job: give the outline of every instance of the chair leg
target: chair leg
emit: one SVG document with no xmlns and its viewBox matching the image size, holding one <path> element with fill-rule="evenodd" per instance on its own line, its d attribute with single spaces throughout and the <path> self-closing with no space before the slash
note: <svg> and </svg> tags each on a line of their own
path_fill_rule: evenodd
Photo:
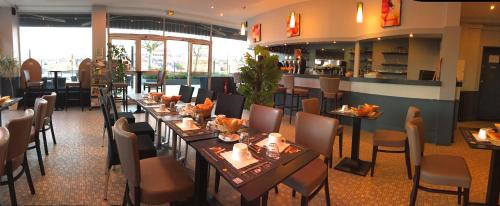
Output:
<svg viewBox="0 0 500 206">
<path fill-rule="evenodd" d="M 411 163 L 410 158 L 410 154 L 408 153 L 410 153 L 408 138 L 405 143 L 405 157 L 406 167 L 408 178 L 409 179 L 411 180 L 412 178 Z"/>
<path fill-rule="evenodd" d="M 460 206 L 461 203 L 461 199 L 463 192 L 462 187 L 458 187 L 457 190 L 457 195 L 458 201 L 457 201 Z"/>
<path fill-rule="evenodd" d="M 43 124 L 42 139 L 43 137 L 44 150 L 46 157 L 48 154 L 48 147 L 46 137 L 46 132 L 44 127 L 46 126 L 44 125 Z"/>
<path fill-rule="evenodd" d="M 25 172 L 25 173 L 27 180 L 30 191 L 33 196 L 35 193 L 35 191 L 31 175 L 27 159 L 26 152 L 25 154 L 23 164 L 23 169 Z"/>
<path fill-rule="evenodd" d="M 109 183 L 110 175 L 110 171 L 111 167 L 108 167 L 106 164 L 105 178 L 104 191 L 104 195 L 103 199 L 106 200 L 107 200 L 107 196 Z"/>
<path fill-rule="evenodd" d="M 184 166 L 185 166 L 187 162 L 188 149 L 188 145 L 186 142 L 185 147 L 184 159 L 183 162 Z"/>
<path fill-rule="evenodd" d="M 219 191 L 220 178 L 220 174 L 217 170 L 215 173 L 215 178 L 214 189 L 217 194 Z"/>
<path fill-rule="evenodd" d="M 330 157 L 328 159 L 328 166 L 331 168 L 333 168 L 333 151 L 330 155 Z"/>
<path fill-rule="evenodd" d="M 275 194 L 278 194 L 279 192 L 277 185 L 274 187 Z"/>
<path fill-rule="evenodd" d="M 6 167 L 7 178 L 9 190 L 10 197 L 11 201 L 11 205 L 17 205 L 17 201 L 16 197 L 14 181 L 15 181 L 13 175 L 12 166 L 12 162 L 10 161 L 8 161 Z"/>
<path fill-rule="evenodd" d="M 310 201 L 307 199 L 309 198 L 303 195 L 301 195 L 301 206 L 307 206 L 308 205 L 308 201 Z"/>
<path fill-rule="evenodd" d="M 127 199 L 128 201 L 128 195 L 129 191 L 128 184 L 126 184 L 126 185 L 123 198 L 122 205 L 122 206 L 126 206 L 128 202 Z"/>
<path fill-rule="evenodd" d="M 372 153 L 372 158 L 371 173 L 372 178 L 374 174 L 374 172 L 376 161 L 378 149 L 378 146 L 373 146 Z"/>
<path fill-rule="evenodd" d="M 464 188 L 464 192 L 463 196 L 464 194 L 463 203 L 464 206 L 468 206 L 469 204 L 469 197 L 470 189 L 468 188 Z"/>
<path fill-rule="evenodd" d="M 295 197 L 296 195 L 296 190 L 293 189 L 292 192 L 292 197 Z"/>
<path fill-rule="evenodd" d="M 267 206 L 268 196 L 268 192 L 266 192 L 262 195 L 261 200 L 261 205 L 263 206 Z"/>
<path fill-rule="evenodd" d="M 337 143 L 339 143 L 338 148 L 339 146 L 339 155 L 341 159 L 343 155 L 342 156 L 343 151 L 342 153 L 343 149 L 343 131 L 338 134 L 339 138 L 339 142 Z"/>
<path fill-rule="evenodd" d="M 39 165 L 42 177 L 43 176 L 45 176 L 45 171 L 42 157 L 41 150 L 40 142 L 39 138 L 36 138 L 35 141 L 35 146 L 38 158 Z"/>
<path fill-rule="evenodd" d="M 57 144 L 55 136 L 55 132 L 54 131 L 52 117 L 51 118 L 50 123 L 50 127 L 52 138 L 54 144 Z"/>
<path fill-rule="evenodd" d="M 419 169 L 416 168 L 415 171 L 415 175 L 413 179 L 414 182 L 412 190 L 410 196 L 410 201 L 409 205 L 412 206 L 414 206 L 415 205 L 418 191 L 419 183 L 419 175 L 420 177 L 419 171 L 420 173 Z"/>
<path fill-rule="evenodd" d="M 291 98 L 290 113 L 289 122 L 291 125 L 292 121 L 293 111 L 294 103 L 293 105 L 294 99 L 294 95 L 292 91 Z"/>
<path fill-rule="evenodd" d="M 327 176 L 324 183 L 325 197 L 326 201 L 326 205 L 329 206 L 331 205 L 330 198 L 329 185 L 328 180 L 328 176 Z"/>
</svg>

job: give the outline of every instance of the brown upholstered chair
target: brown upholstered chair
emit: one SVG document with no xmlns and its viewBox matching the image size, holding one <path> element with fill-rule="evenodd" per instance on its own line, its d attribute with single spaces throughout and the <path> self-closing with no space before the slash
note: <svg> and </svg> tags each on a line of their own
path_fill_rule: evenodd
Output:
<svg viewBox="0 0 500 206">
<path fill-rule="evenodd" d="M 303 112 L 319 115 L 320 115 L 320 106 L 319 99 L 315 98 L 309 98 L 311 99 L 306 99 L 302 100 L 303 110 Z M 343 126 L 339 124 L 337 128 L 337 134 L 336 134 L 339 138 L 338 143 L 339 141 L 339 156 L 342 157 L 343 145 Z M 333 166 L 333 156 L 331 156 L 328 163 L 331 169 Z"/>
<path fill-rule="evenodd" d="M 380 129 L 382 130 L 376 130 L 373 136 L 372 164 L 371 167 L 371 176 L 373 176 L 376 163 L 377 154 L 378 152 L 391 153 L 405 153 L 405 159 L 408 178 L 411 179 L 411 170 L 408 143 L 408 141 L 406 133 L 401 131 L 387 130 Z M 420 110 L 413 106 L 409 106 L 406 117 L 405 122 L 407 122 L 413 118 L 420 116 Z M 403 148 L 403 150 L 387 150 L 379 149 L 379 147 Z"/>
<path fill-rule="evenodd" d="M 291 124 L 292 120 L 293 112 L 295 111 L 299 111 L 300 102 L 300 98 L 307 98 L 309 95 L 309 91 L 308 89 L 295 87 L 295 81 L 294 83 L 295 77 L 292 75 L 284 75 L 282 76 L 283 82 L 283 84 L 286 90 L 286 94 L 291 96 L 291 104 L 288 106 L 286 106 L 286 102 L 284 108 L 288 108 L 290 111 L 290 119 L 289 121 Z M 294 99 L 297 98 L 296 104 L 294 106 Z"/>
<path fill-rule="evenodd" d="M 194 183 L 182 166 L 174 158 L 166 156 L 160 157 L 155 157 L 139 160 L 138 139 L 136 135 L 125 130 L 127 121 L 122 118 L 113 126 L 113 131 L 117 146 L 122 169 L 127 181 L 124 197 L 124 203 L 132 203 L 133 205 L 150 204 L 162 204 L 186 200 L 192 196 L 194 192 Z"/>
<path fill-rule="evenodd" d="M 315 196 L 323 186 L 325 190 L 326 205 L 330 206 L 330 199 L 328 181 L 328 160 L 331 156 L 333 144 L 339 122 L 335 119 L 313 114 L 298 112 L 296 116 L 296 122 L 295 126 L 296 136 L 295 143 L 297 144 L 316 151 L 324 157 L 324 161 L 320 160 L 319 158 L 314 160 L 304 167 L 287 178 L 283 183 L 292 188 L 293 188 L 293 196 L 297 190 L 302 195 L 301 200 L 301 205 L 307 205 L 309 200 Z"/>
<path fill-rule="evenodd" d="M 40 96 L 43 92 L 44 88 L 44 84 L 42 80 L 42 70 L 41 66 L 35 59 L 29 58 L 21 64 L 21 73 L 20 82 L 22 82 L 21 87 L 24 89 L 23 106 L 25 108 L 32 102 L 34 97 Z"/>
<path fill-rule="evenodd" d="M 463 205 L 469 205 L 469 194 L 471 183 L 471 176 L 468 167 L 464 158 L 459 156 L 445 155 L 424 155 L 425 139 L 424 137 L 425 133 L 423 119 L 420 117 L 410 119 L 406 124 L 406 128 L 409 144 L 411 161 L 414 166 L 415 172 L 413 180 L 414 182 L 411 194 L 410 195 L 410 206 L 414 206 L 416 201 L 417 193 L 419 189 L 430 192 L 449 194 L 456 194 L 458 197 L 458 203 L 461 204 L 461 198 L 463 195 Z M 433 189 L 420 185 L 420 181 L 433 185 L 457 187 L 457 191 Z"/>
<path fill-rule="evenodd" d="M 44 122 L 41 128 L 40 132 L 42 132 L 44 144 L 45 152 L 46 155 L 48 155 L 48 149 L 46 137 L 46 131 L 50 129 L 52 137 L 53 143 L 57 144 L 54 131 L 52 118 L 54 109 L 55 109 L 56 104 L 57 94 L 53 91 L 50 95 L 46 95 L 42 96 L 42 99 L 44 99 L 47 101 L 47 105 L 46 114 L 44 118 Z"/>
<path fill-rule="evenodd" d="M 343 93 L 339 91 L 340 80 L 339 78 L 321 77 L 320 78 L 320 88 L 322 93 L 321 104 L 321 109 L 322 113 L 326 113 L 327 110 L 326 103 L 329 99 L 334 101 L 334 109 L 338 108 L 341 104 L 342 96 L 343 98 Z"/>
<path fill-rule="evenodd" d="M 249 121 L 249 125 L 248 125 L 250 129 L 261 133 L 266 133 L 279 132 L 283 116 L 283 111 L 279 109 L 274 108 L 256 104 L 252 104 L 250 108 Z M 215 181 L 215 192 L 218 192 L 220 179 L 220 175 L 216 170 Z M 276 187 L 274 191 L 277 191 Z"/>
<path fill-rule="evenodd" d="M 30 142 L 28 143 L 33 143 L 35 144 L 27 148 L 29 149 L 27 150 L 36 149 L 39 165 L 42 176 L 44 176 L 45 172 L 42 155 L 41 154 L 41 145 L 39 136 L 40 132 L 39 132 L 44 124 L 47 107 L 47 101 L 43 99 L 39 98 L 38 97 L 35 101 L 34 108 L 34 116 L 30 134 Z"/>
<path fill-rule="evenodd" d="M 274 105 L 273 107 L 277 108 L 281 108 L 283 111 L 284 113 L 285 108 L 284 106 L 286 102 L 286 89 L 283 85 L 279 85 L 273 92 L 273 97 Z M 277 98 L 275 98 L 279 95 L 281 95 L 283 96 L 281 104 L 277 104 Z"/>
<path fill-rule="evenodd" d="M 78 101 L 81 107 L 82 112 L 85 104 L 84 101 L 85 100 L 84 96 L 85 92 L 90 94 L 90 75 L 92 63 L 92 59 L 86 58 L 80 63 L 78 73 L 78 82 L 67 82 L 65 88 L 65 94 L 64 98 L 65 108 L 67 111 L 67 106 L 69 102 L 73 102 Z"/>
<path fill-rule="evenodd" d="M 147 87 L 148 91 L 149 93 L 151 90 L 151 88 L 156 88 L 156 92 L 160 91 L 163 92 L 163 87 L 164 81 L 166 74 L 165 70 L 160 70 L 157 75 L 157 77 L 156 82 L 145 82 L 143 85 L 143 90 L 146 90 Z"/>
<path fill-rule="evenodd" d="M 1 126 L 0 131 L 0 162 L 5 165 L 0 166 L 0 176 L 7 175 L 7 181 L 0 183 L 2 185 L 8 184 L 10 196 L 11 201 L 11 205 L 17 205 L 16 195 L 14 182 L 21 177 L 23 173 L 25 173 L 31 194 L 34 196 L 35 192 L 26 155 L 26 149 L 30 140 L 30 130 L 33 120 L 34 112 L 30 109 L 25 111 L 25 114 L 21 117 L 13 119 L 6 125 L 7 130 Z M 17 175 L 12 174 L 22 166 L 21 169 Z"/>
</svg>

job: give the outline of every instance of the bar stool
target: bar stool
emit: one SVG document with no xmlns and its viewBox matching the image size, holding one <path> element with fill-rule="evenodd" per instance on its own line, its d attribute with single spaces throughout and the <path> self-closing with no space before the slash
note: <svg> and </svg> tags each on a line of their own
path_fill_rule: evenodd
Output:
<svg viewBox="0 0 500 206">
<path fill-rule="evenodd" d="M 300 98 L 308 98 L 309 94 L 309 90 L 307 89 L 295 87 L 294 79 L 296 78 L 292 75 L 283 75 L 283 83 L 286 90 L 286 94 L 291 96 L 291 104 L 287 107 L 285 102 L 284 104 L 284 108 L 289 108 L 290 112 L 290 119 L 289 121 L 291 125 L 293 113 L 295 111 L 299 111 L 300 103 Z M 296 105 L 294 105 L 294 98 L 297 98 Z"/>
<path fill-rule="evenodd" d="M 284 106 L 286 102 L 286 89 L 283 85 L 279 85 L 274 91 L 273 94 L 274 108 L 281 108 L 283 111 L 283 113 L 285 108 Z M 276 103 L 277 102 L 276 99 L 277 95 L 281 95 L 280 94 L 283 96 L 281 105 Z"/>
<path fill-rule="evenodd" d="M 335 104 L 334 106 L 335 110 L 338 106 L 342 98 L 343 94 L 342 92 L 339 92 L 339 89 L 340 79 L 338 78 L 320 77 L 320 87 L 322 95 L 321 102 L 321 112 L 325 114 L 327 110 L 325 100 L 326 102 L 329 100 L 333 100 Z"/>
</svg>

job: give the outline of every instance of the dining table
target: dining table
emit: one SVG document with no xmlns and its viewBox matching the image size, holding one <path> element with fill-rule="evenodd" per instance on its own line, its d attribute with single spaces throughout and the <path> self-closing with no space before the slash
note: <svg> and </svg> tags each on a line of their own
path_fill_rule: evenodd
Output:
<svg viewBox="0 0 500 206">
<path fill-rule="evenodd" d="M 352 135 L 351 152 L 351 156 L 343 158 L 335 167 L 335 169 L 346 172 L 362 176 L 366 176 L 371 167 L 371 162 L 359 159 L 360 136 L 361 128 L 361 124 L 362 120 L 375 120 L 382 115 L 382 112 L 376 112 L 376 114 L 371 116 L 360 116 L 353 113 L 349 111 L 343 111 L 339 109 L 333 110 L 328 112 L 329 114 L 337 116 L 346 117 L 352 119 Z"/>
<path fill-rule="evenodd" d="M 459 128 L 464 139 L 466 141 L 470 148 L 475 149 L 490 150 L 491 152 L 490 165 L 489 172 L 487 189 L 485 201 L 484 205 L 490 206 L 494 206 L 498 205 L 499 200 L 500 186 L 500 146 L 495 145 L 488 141 L 478 141 L 473 135 L 477 135 L 480 128 L 469 128 L 461 127 Z"/>
<path fill-rule="evenodd" d="M 5 102 L 1 104 L 0 105 L 0 126 L 3 126 L 2 119 L 2 113 L 1 115 L 2 111 L 3 111 L 7 109 L 11 106 L 19 102 L 24 98 L 20 97 L 15 97 L 15 98 L 8 100 Z"/>
</svg>

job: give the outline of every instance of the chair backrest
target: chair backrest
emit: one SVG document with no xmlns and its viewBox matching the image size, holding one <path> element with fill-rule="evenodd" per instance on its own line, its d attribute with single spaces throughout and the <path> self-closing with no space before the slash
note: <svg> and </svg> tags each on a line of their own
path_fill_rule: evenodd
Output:
<svg viewBox="0 0 500 206">
<path fill-rule="evenodd" d="M 298 112 L 296 116 L 295 133 L 295 143 L 302 145 L 306 147 L 314 150 L 326 157 L 330 157 L 332 151 L 334 139 L 335 138 L 338 126 L 339 123 L 337 119 L 302 112 Z"/>
<path fill-rule="evenodd" d="M 311 98 L 309 99 L 303 99 L 302 102 L 303 112 L 313 114 L 320 115 L 320 106 L 319 99 L 317 98 Z"/>
<path fill-rule="evenodd" d="M 115 121 L 116 120 L 118 119 L 118 112 L 116 106 L 114 97 L 111 92 L 108 92 L 108 94 L 104 96 L 107 98 L 107 102 L 111 108 L 112 110 L 112 114 L 110 115 L 113 115 Z M 109 112 L 109 109 L 108 110 Z"/>
<path fill-rule="evenodd" d="M 80 83 L 81 88 L 88 89 L 91 87 L 91 82 L 90 71 L 88 70 L 80 70 L 78 76 L 79 74 L 78 78 Z"/>
<path fill-rule="evenodd" d="M 22 117 L 11 119 L 6 126 L 10 133 L 10 137 L 7 156 L 6 160 L 10 160 L 22 157 L 25 153 L 28 145 L 31 139 L 30 138 L 31 127 L 32 127 L 34 116 L 34 112 L 32 109 L 28 109 Z"/>
<path fill-rule="evenodd" d="M 230 95 L 220 94 L 217 98 L 217 100 L 214 114 L 217 115 L 222 114 L 229 118 L 241 118 L 245 101 L 245 97 L 240 95 Z"/>
<path fill-rule="evenodd" d="M 283 85 L 287 90 L 295 88 L 294 87 L 294 78 L 296 78 L 292 75 L 282 75 L 282 79 Z"/>
<path fill-rule="evenodd" d="M 23 74 L 24 76 L 25 82 L 30 82 L 31 78 L 30 75 L 29 70 L 23 70 Z"/>
<path fill-rule="evenodd" d="M 420 109 L 418 109 L 418 108 L 414 106 L 410 106 L 408 109 L 406 118 L 405 122 L 407 122 L 413 119 L 414 118 L 422 116 L 420 114 Z"/>
<path fill-rule="evenodd" d="M 194 90 L 194 87 L 187 86 L 183 85 L 182 84 L 179 91 L 179 95 L 181 95 L 180 101 L 187 103 L 190 103 L 191 101 Z"/>
<path fill-rule="evenodd" d="M 42 99 L 44 99 L 47 101 L 47 105 L 46 114 L 45 116 L 49 121 L 51 117 L 52 119 L 52 115 L 55 108 L 57 95 L 55 92 L 53 92 L 49 95 L 44 95 L 43 94 Z"/>
<path fill-rule="evenodd" d="M 159 86 L 163 86 L 166 73 L 165 70 L 160 70 L 157 76 L 157 83 L 161 85 Z"/>
<path fill-rule="evenodd" d="M 129 188 L 134 188 L 140 186 L 140 167 L 138 150 L 137 141 L 137 136 L 134 134 L 121 129 L 123 124 L 127 124 L 127 120 L 124 118 L 120 118 L 113 127 L 113 133 L 115 137 L 116 142 L 119 156 L 122 168 L 128 183 Z"/>
<path fill-rule="evenodd" d="M 320 88 L 322 92 L 327 93 L 337 93 L 339 90 L 340 80 L 339 78 L 321 77 L 320 78 Z"/>
<path fill-rule="evenodd" d="M 21 70 L 22 70 L 24 75 L 21 76 L 21 82 L 26 81 L 42 81 L 42 69 L 40 64 L 39 63 L 39 62 L 32 58 L 30 58 L 23 62 L 23 63 L 21 66 Z M 27 74 L 23 71 L 28 71 L 28 79 L 26 79 L 25 75 Z"/>
<path fill-rule="evenodd" d="M 238 84 L 241 83 L 241 72 L 235 72 L 237 73 L 233 73 L 233 76 L 232 74 L 234 81 L 234 83 Z"/>
<path fill-rule="evenodd" d="M 41 129 L 45 121 L 46 114 L 48 103 L 45 99 L 40 98 L 36 98 L 34 105 L 34 116 L 33 123 L 35 131 L 35 137 L 38 137 L 40 129 Z"/>
<path fill-rule="evenodd" d="M 200 88 L 198 90 L 197 96 L 195 102 L 195 104 L 200 104 L 204 103 L 205 99 L 208 98 L 211 100 L 213 100 L 214 96 L 214 92 L 206 89 Z"/>
<path fill-rule="evenodd" d="M 249 121 L 249 127 L 260 132 L 270 133 L 273 132 L 279 132 L 280 127 L 283 116 L 283 110 L 261 105 L 252 104 L 250 108 Z"/>
<path fill-rule="evenodd" d="M 425 145 L 425 140 L 424 133 L 425 135 L 424 125 L 422 117 L 415 117 L 417 118 L 413 118 L 407 122 L 406 123 L 406 133 L 407 133 L 410 150 L 410 159 L 414 166 L 420 166 Z"/>
<path fill-rule="evenodd" d="M 0 175 L 2 175 L 6 172 L 4 170 L 5 168 L 3 164 L 4 164 L 7 158 L 8 147 L 10 135 L 8 129 L 4 127 L 0 127 L 0 161 L 2 164 L 0 167 Z"/>
</svg>

